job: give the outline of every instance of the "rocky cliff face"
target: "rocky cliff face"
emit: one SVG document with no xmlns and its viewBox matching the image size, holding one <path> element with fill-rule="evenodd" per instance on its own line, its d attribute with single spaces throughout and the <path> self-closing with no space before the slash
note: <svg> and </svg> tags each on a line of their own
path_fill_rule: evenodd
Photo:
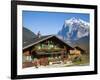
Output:
<svg viewBox="0 0 100 80">
<path fill-rule="evenodd" d="M 86 36 L 89 36 L 89 23 L 80 19 L 74 18 L 70 18 L 72 19 L 66 20 L 65 21 L 62 28 L 58 33 L 58 37 L 59 36 L 66 41 L 74 41 Z"/>
</svg>

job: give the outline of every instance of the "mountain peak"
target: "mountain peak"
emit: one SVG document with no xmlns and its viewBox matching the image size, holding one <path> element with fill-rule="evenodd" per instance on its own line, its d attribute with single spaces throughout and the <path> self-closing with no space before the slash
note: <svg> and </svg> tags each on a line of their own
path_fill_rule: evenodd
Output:
<svg viewBox="0 0 100 80">
<path fill-rule="evenodd" d="M 62 28 L 58 33 L 59 36 L 63 36 L 61 37 L 65 40 L 71 40 L 69 41 L 77 40 L 85 36 L 88 36 L 89 34 L 89 23 L 79 18 L 71 17 L 73 18 L 71 18 L 67 20 L 66 19 Z"/>
<path fill-rule="evenodd" d="M 76 23 L 77 24 L 83 24 L 89 26 L 89 22 L 87 22 L 79 18 L 73 17 L 64 21 L 66 22 L 64 24 L 66 25 L 67 24 L 71 25 Z"/>
</svg>

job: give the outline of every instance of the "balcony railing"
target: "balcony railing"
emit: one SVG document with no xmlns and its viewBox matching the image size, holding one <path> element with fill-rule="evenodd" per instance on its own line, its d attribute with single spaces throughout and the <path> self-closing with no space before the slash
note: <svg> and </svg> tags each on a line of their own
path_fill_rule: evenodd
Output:
<svg viewBox="0 0 100 80">
<path fill-rule="evenodd" d="M 38 48 L 34 49 L 35 51 L 40 52 L 44 52 L 48 53 L 53 52 L 60 52 L 65 50 L 61 48 L 55 48 L 57 49 L 52 48 L 50 49 L 46 48 L 36 49 Z"/>
</svg>

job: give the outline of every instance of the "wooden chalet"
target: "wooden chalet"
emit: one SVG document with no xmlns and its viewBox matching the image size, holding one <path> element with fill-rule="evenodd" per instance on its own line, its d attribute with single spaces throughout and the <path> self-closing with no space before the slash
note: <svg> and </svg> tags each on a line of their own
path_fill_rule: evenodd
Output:
<svg viewBox="0 0 100 80">
<path fill-rule="evenodd" d="M 48 35 L 46 36 L 38 36 L 28 41 L 24 42 L 23 43 L 23 68 L 28 67 L 40 65 L 39 66 L 43 65 L 41 66 L 44 66 L 53 64 L 57 64 L 61 63 L 64 59 L 67 59 L 69 52 L 70 49 L 74 49 L 65 42 L 56 36 L 54 35 Z"/>
</svg>

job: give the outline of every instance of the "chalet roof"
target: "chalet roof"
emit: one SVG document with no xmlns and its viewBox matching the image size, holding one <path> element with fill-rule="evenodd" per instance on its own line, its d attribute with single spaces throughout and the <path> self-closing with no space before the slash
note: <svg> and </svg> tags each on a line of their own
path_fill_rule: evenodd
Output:
<svg viewBox="0 0 100 80">
<path fill-rule="evenodd" d="M 39 41 L 40 41 L 46 38 L 50 37 L 50 35 L 46 36 L 41 36 L 40 38 L 36 37 L 26 41 L 27 42 L 23 42 L 23 48 L 25 48 L 29 46 L 33 45 Z"/>
<path fill-rule="evenodd" d="M 75 47 L 75 48 L 82 51 L 86 51 L 84 50 L 78 46 Z"/>
<path fill-rule="evenodd" d="M 73 47 L 70 46 L 65 42 L 59 38 L 55 35 L 46 35 L 48 36 L 43 36 L 34 38 L 25 42 L 23 42 L 23 49 L 25 49 L 39 43 L 40 42 L 44 41 L 45 40 L 50 38 L 55 37 L 58 39 L 71 48 Z"/>
</svg>

